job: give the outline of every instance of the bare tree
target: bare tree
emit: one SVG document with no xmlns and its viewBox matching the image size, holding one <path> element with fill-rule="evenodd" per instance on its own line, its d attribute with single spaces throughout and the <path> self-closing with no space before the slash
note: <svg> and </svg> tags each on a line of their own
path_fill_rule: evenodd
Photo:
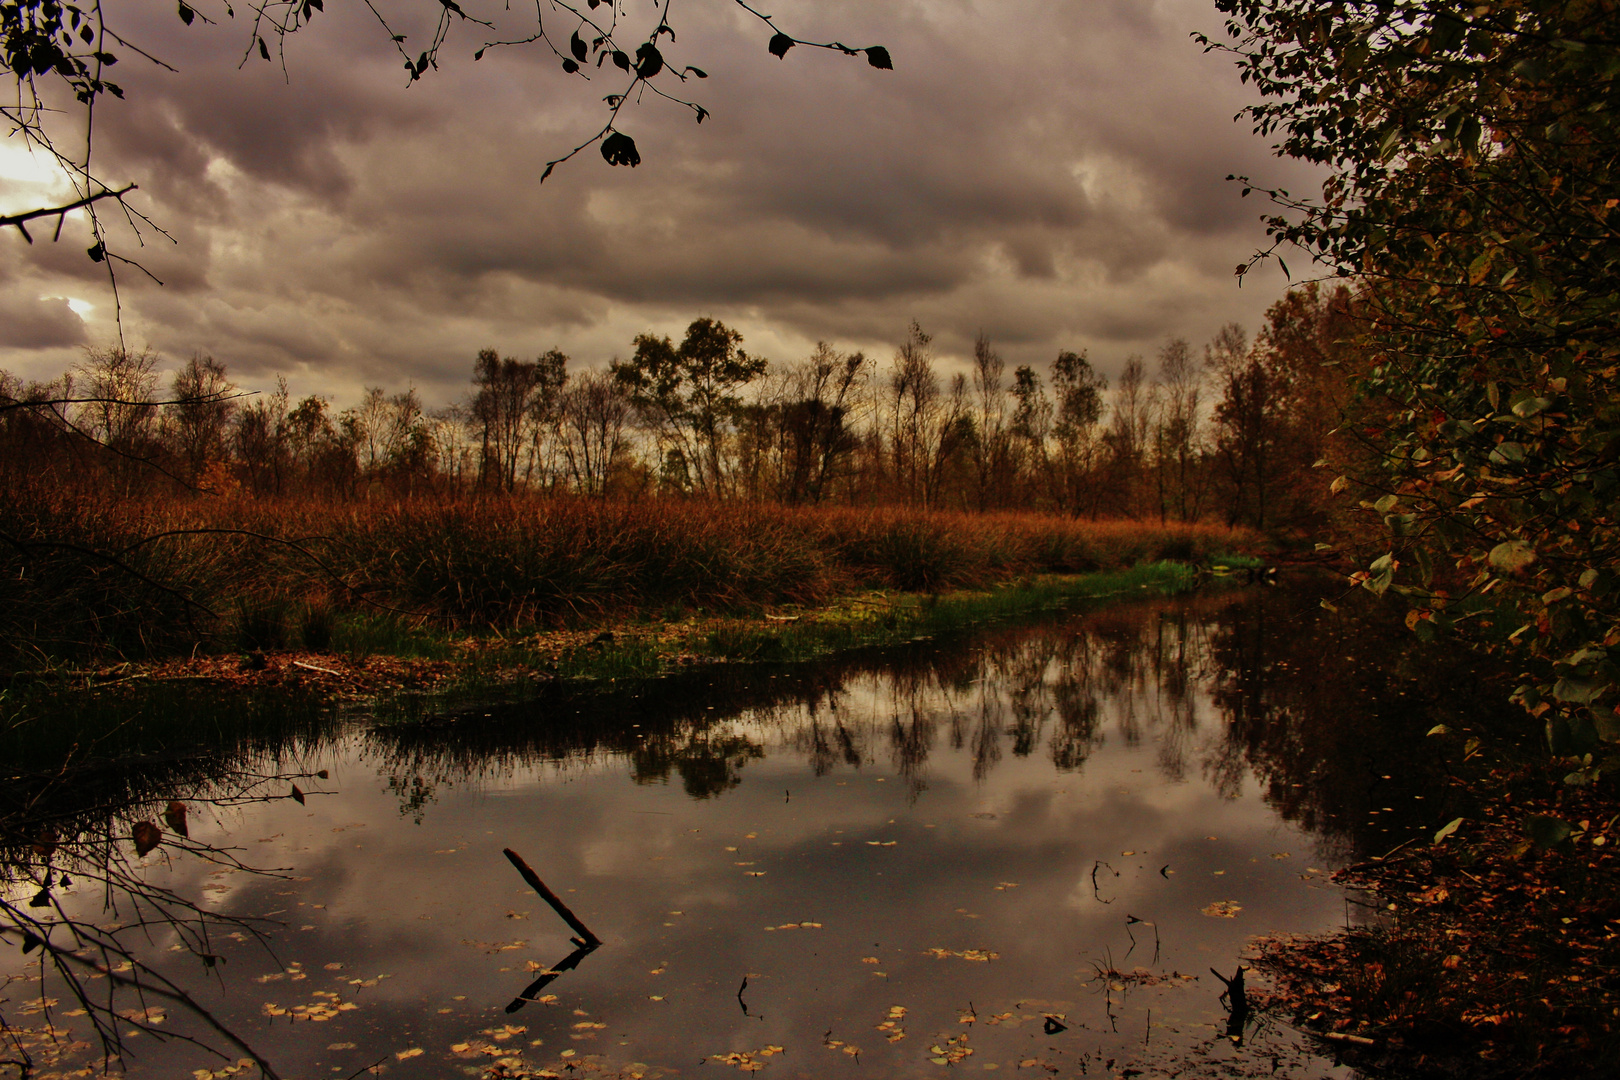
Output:
<svg viewBox="0 0 1620 1080">
<path fill-rule="evenodd" d="M 1052 433 L 1058 448 L 1056 467 L 1058 497 L 1056 501 L 1071 514 L 1098 514 L 1106 490 L 1099 475 L 1099 462 L 1103 441 L 1099 428 L 1104 410 L 1103 395 L 1107 389 L 1107 380 L 1095 371 L 1084 352 L 1063 351 L 1054 362 L 1051 372 L 1056 404 Z"/>
<path fill-rule="evenodd" d="M 607 492 L 613 469 L 628 449 L 628 427 L 631 415 L 630 401 L 621 384 L 610 373 L 591 371 L 577 377 L 561 396 L 560 414 L 563 452 L 576 490 L 588 495 L 602 495 Z"/>
<path fill-rule="evenodd" d="M 1012 448 L 1011 433 L 1007 426 L 1007 401 L 1003 386 L 1004 362 L 991 346 L 989 341 L 982 332 L 975 341 L 972 375 L 973 405 L 973 432 L 972 451 L 977 504 L 980 511 L 1005 504 L 1013 494 L 1010 489 Z"/>
<path fill-rule="evenodd" d="M 913 320 L 904 343 L 897 349 L 889 374 L 886 406 L 894 483 L 902 500 L 927 506 L 939 505 L 948 468 L 967 443 L 968 409 L 966 376 L 956 376 L 948 396 L 942 392 L 929 348 L 932 338 Z"/>
<path fill-rule="evenodd" d="M 148 347 L 136 352 L 117 346 L 86 350 L 86 358 L 79 368 L 84 396 L 79 407 L 78 424 L 90 436 L 120 454 L 135 454 L 152 432 L 158 411 L 153 398 L 156 383 L 155 367 L 159 357 Z"/>
<path fill-rule="evenodd" d="M 1112 474 L 1112 484 L 1122 512 L 1133 517 L 1139 510 L 1139 488 L 1146 457 L 1156 400 L 1155 388 L 1148 381 L 1143 358 L 1133 354 L 1127 360 L 1115 390 L 1111 417 L 1106 436 Z"/>
<path fill-rule="evenodd" d="M 212 464 L 223 462 L 228 455 L 230 426 L 238 407 L 234 386 L 228 379 L 224 365 L 210 356 L 195 353 L 173 376 L 170 402 L 164 405 L 164 433 L 183 464 L 189 479 L 195 484 Z"/>
<path fill-rule="evenodd" d="M 1158 384 L 1161 392 L 1153 429 L 1153 457 L 1161 522 L 1172 513 L 1181 521 L 1195 520 L 1201 512 L 1204 489 L 1201 401 L 1204 373 L 1194 359 L 1191 347 L 1185 339 L 1177 338 L 1166 342 L 1159 352 Z"/>
<path fill-rule="evenodd" d="M 1048 446 L 1052 434 L 1053 407 L 1044 390 L 1040 376 L 1028 365 L 1015 369 L 1012 393 L 1014 403 L 1010 431 L 1014 462 L 1021 488 L 1020 495 L 1025 500 L 1038 500 L 1042 490 L 1049 487 L 1054 473 Z M 1056 500 L 1061 505 L 1065 505 L 1061 498 Z"/>
<path fill-rule="evenodd" d="M 558 397 L 566 380 L 566 356 L 554 349 L 532 363 L 499 356 L 493 349 L 479 352 L 474 373 L 475 392 L 470 411 L 471 421 L 481 440 L 480 483 L 512 491 L 517 484 L 519 462 L 528 454 L 529 467 L 525 472 L 526 479 L 532 476 L 535 462 L 536 426 L 548 426 L 554 417 Z"/>
<path fill-rule="evenodd" d="M 236 427 L 234 442 L 237 455 L 247 473 L 251 486 L 258 492 L 281 494 L 285 489 L 290 465 L 289 448 L 291 432 L 288 425 L 289 395 L 285 377 L 278 377 L 277 390 L 244 408 Z"/>
</svg>

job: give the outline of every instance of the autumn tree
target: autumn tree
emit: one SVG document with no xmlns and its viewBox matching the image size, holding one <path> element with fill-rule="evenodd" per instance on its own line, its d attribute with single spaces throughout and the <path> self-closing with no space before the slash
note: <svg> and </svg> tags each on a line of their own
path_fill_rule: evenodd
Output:
<svg viewBox="0 0 1620 1080">
<path fill-rule="evenodd" d="M 195 353 L 173 376 L 169 402 L 163 406 L 162 421 L 165 439 L 178 457 L 187 477 L 194 483 L 201 479 L 211 464 L 223 462 L 228 457 L 230 428 L 239 404 L 224 365 L 210 356 Z"/>
<path fill-rule="evenodd" d="M 154 396 L 158 356 L 149 348 L 136 351 L 119 346 L 89 350 L 79 370 L 78 426 L 83 432 L 120 456 L 130 458 L 144 456 L 158 417 Z"/>
<path fill-rule="evenodd" d="M 1014 443 L 1008 425 L 1007 409 L 1008 403 L 1003 381 L 1005 363 L 982 332 L 975 341 L 971 377 L 972 405 L 972 458 L 975 502 L 980 511 L 1007 505 L 1013 493 L 1008 487 L 1012 479 Z"/>
<path fill-rule="evenodd" d="M 1011 393 L 1013 405 L 1009 431 L 1011 452 L 1016 467 L 1020 493 L 1026 503 L 1051 495 L 1053 472 L 1048 446 L 1052 431 L 1053 409 L 1040 377 L 1030 366 L 1022 365 L 1015 370 Z M 1063 506 L 1063 500 L 1057 497 L 1056 502 Z"/>
<path fill-rule="evenodd" d="M 728 493 L 725 444 L 743 402 L 741 392 L 768 368 L 767 360 L 746 354 L 740 347 L 743 336 L 715 319 L 704 317 L 692 321 L 679 348 L 668 337 L 642 333 L 635 340 L 636 350 L 629 361 L 614 361 L 609 368 L 636 407 L 639 418 L 654 436 L 664 473 L 676 487 L 718 497 Z"/>
<path fill-rule="evenodd" d="M 1145 469 L 1147 462 L 1156 400 L 1155 389 L 1148 377 L 1143 357 L 1133 354 L 1127 358 L 1114 390 L 1108 424 L 1104 435 L 1107 457 L 1108 480 L 1115 500 L 1115 511 L 1135 517 L 1141 510 Z"/>
<path fill-rule="evenodd" d="M 479 352 L 474 369 L 474 394 L 469 411 L 470 421 L 481 443 L 480 483 L 510 492 L 515 489 L 519 476 L 518 468 L 527 453 L 532 474 L 537 430 L 547 430 L 554 420 L 558 399 L 567 378 L 567 356 L 554 349 L 533 362 L 501 357 L 495 350 L 486 349 Z"/>
<path fill-rule="evenodd" d="M 1205 367 L 1211 372 L 1218 396 L 1213 415 L 1216 473 L 1227 523 L 1243 523 L 1262 530 L 1275 523 L 1278 503 L 1293 477 L 1286 447 L 1293 405 L 1293 385 L 1289 370 L 1279 363 L 1275 353 L 1258 343 L 1252 348 L 1241 325 L 1227 324 L 1206 348 Z"/>
<path fill-rule="evenodd" d="M 931 338 L 914 320 L 890 364 L 884 406 L 892 476 L 897 495 L 905 502 L 926 506 L 939 506 L 947 473 L 958 453 L 967 446 L 970 430 L 967 412 L 967 387 L 965 375 L 955 376 L 948 392 L 942 389 L 930 348 Z"/>
<path fill-rule="evenodd" d="M 1279 153 L 1318 165 L 1329 173 L 1320 201 L 1270 193 L 1282 205 L 1268 226 L 1279 244 L 1299 244 L 1320 264 L 1358 281 L 1359 350 L 1366 356 L 1357 424 L 1378 456 L 1364 487 L 1344 480 L 1386 528 L 1389 547 L 1358 578 L 1373 591 L 1403 590 L 1413 604 L 1410 623 L 1423 636 L 1463 626 L 1486 594 L 1519 607 L 1523 628 L 1489 647 L 1514 649 L 1528 675 L 1516 698 L 1546 723 L 1550 741 L 1561 753 L 1620 738 L 1620 514 L 1620 238 L 1614 227 L 1620 196 L 1620 119 L 1615 110 L 1620 4 L 1615 1 L 1512 0 L 1464 6 L 1409 0 L 1323 4 L 1299 0 L 1218 0 L 1229 17 L 1227 48 L 1264 99 L 1247 111 L 1258 131 L 1276 139 Z"/>
<path fill-rule="evenodd" d="M 1107 379 L 1094 369 L 1084 351 L 1077 353 L 1067 350 L 1060 353 L 1051 367 L 1051 379 L 1055 400 L 1051 432 L 1057 447 L 1056 478 L 1059 493 L 1057 501 L 1071 516 L 1086 513 L 1096 517 L 1105 493 L 1099 474 L 1102 450 L 1102 438 L 1099 427 L 1104 413 L 1103 395 L 1107 389 Z"/>
<path fill-rule="evenodd" d="M 1196 521 L 1202 513 L 1206 473 L 1204 464 L 1202 397 L 1204 374 L 1193 356 L 1191 347 L 1185 339 L 1174 338 L 1161 348 L 1158 358 L 1157 382 L 1160 389 L 1159 407 L 1153 421 L 1152 454 L 1159 517 L 1161 521 L 1172 516 L 1181 521 Z"/>
<path fill-rule="evenodd" d="M 276 390 L 248 404 L 242 411 L 234 432 L 234 449 L 252 489 L 261 493 L 281 495 L 286 488 L 292 463 L 290 454 L 292 431 L 289 425 L 289 394 L 286 379 L 278 377 Z"/>
</svg>

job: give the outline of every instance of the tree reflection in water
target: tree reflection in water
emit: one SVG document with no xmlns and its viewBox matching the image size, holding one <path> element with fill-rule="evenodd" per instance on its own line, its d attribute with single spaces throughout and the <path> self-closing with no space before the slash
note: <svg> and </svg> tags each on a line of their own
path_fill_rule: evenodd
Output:
<svg viewBox="0 0 1620 1080">
<path fill-rule="evenodd" d="M 933 643 L 849 655 L 812 666 L 727 665 L 608 688 L 559 687 L 523 702 L 404 703 L 369 732 L 369 747 L 413 813 L 436 781 L 505 776 L 544 762 L 562 770 L 623 757 L 638 783 L 664 783 L 675 777 L 693 798 L 716 797 L 740 783 L 748 763 L 763 757 L 762 730 L 804 755 L 815 775 L 873 765 L 881 753 L 915 797 L 927 788 L 929 760 L 939 743 L 970 751 L 973 779 L 983 782 L 1004 759 L 1043 755 L 1061 772 L 1080 772 L 1111 726 L 1128 745 L 1152 744 L 1159 773 L 1174 783 L 1198 774 L 1227 797 L 1236 797 L 1251 773 L 1262 779 L 1266 797 L 1285 817 L 1354 851 L 1371 850 L 1400 830 L 1393 817 L 1369 825 L 1368 810 L 1433 790 L 1425 732 L 1444 717 L 1501 713 L 1502 692 L 1477 663 L 1458 650 L 1418 644 L 1372 606 L 1358 614 L 1325 612 L 1318 604 L 1321 588 L 1271 589 L 1132 606 L 1054 619 L 1045 625 L 994 628 L 965 643 Z M 1383 780 L 1397 758 L 1404 763 L 1400 778 Z"/>
<path fill-rule="evenodd" d="M 929 787 L 931 760 L 964 751 L 975 784 L 1023 759 L 1045 759 L 1061 773 L 1081 773 L 1108 737 L 1151 748 L 1150 767 L 1174 784 L 1200 778 L 1229 799 L 1257 780 L 1272 807 L 1348 855 L 1392 848 L 1406 828 L 1434 827 L 1454 812 L 1435 801 L 1440 770 L 1423 735 L 1434 724 L 1501 710 L 1506 694 L 1452 649 L 1420 646 L 1377 616 L 1324 613 L 1309 590 L 1254 591 L 1055 617 L 1042 625 L 991 628 L 970 639 L 850 654 L 812 666 L 735 665 L 690 670 L 666 678 L 596 687 L 554 686 L 518 702 L 487 694 L 454 699 L 400 699 L 346 726 L 314 702 L 217 701 L 218 691 L 196 687 L 189 699 L 109 694 L 34 700 L 29 721 L 5 728 L 2 760 L 13 763 L 0 787 L 0 935 L 38 964 L 40 995 L 66 987 L 111 1056 L 122 1052 L 123 1030 L 203 1040 L 235 1054 L 236 1037 L 209 1020 L 171 967 L 168 982 L 140 960 L 144 934 L 191 952 L 200 979 L 214 979 L 219 934 L 255 936 L 265 925 L 166 888 L 157 875 L 186 860 L 241 870 L 233 852 L 164 831 L 163 844 L 142 858 L 132 851 L 136 823 L 161 823 L 171 800 L 195 813 L 289 794 L 334 740 L 386 778 L 403 814 L 422 822 L 442 786 L 501 781 L 538 770 L 623 769 L 637 785 L 675 784 L 692 800 L 723 800 L 767 753 L 798 753 L 815 777 L 889 765 L 914 799 Z M 142 991 L 189 1016 L 154 1020 Z M 104 915 L 89 901 L 92 890 L 113 907 Z"/>
<path fill-rule="evenodd" d="M 236 730 L 224 735 L 217 725 L 194 722 L 207 692 L 172 687 L 148 696 L 75 688 L 49 699 L 29 693 L 6 714 L 1 757 L 9 763 L 0 782 L 0 937 L 30 959 L 29 972 L 12 978 L 38 985 L 18 1024 L 0 1016 L 8 1061 L 25 1077 L 36 1070 L 35 1053 L 57 1064 L 76 1053 L 99 1053 L 105 1067 L 126 1057 L 129 1039 L 138 1035 L 195 1044 L 228 1064 L 245 1056 L 268 1078 L 278 1075 L 269 1061 L 195 999 L 192 990 L 154 967 L 145 956 L 155 941 L 173 941 L 168 950 L 189 953 L 204 976 L 217 975 L 223 937 L 268 944 L 268 921 L 217 912 L 206 899 L 160 883 L 180 863 L 213 867 L 216 874 L 274 874 L 243 863 L 235 850 L 192 837 L 197 826 L 246 805 L 306 795 L 296 785 L 321 778 L 297 765 L 330 735 L 330 716 L 309 700 L 260 701 L 238 713 Z M 82 1016 L 95 1045 L 73 1038 L 61 1017 Z"/>
</svg>

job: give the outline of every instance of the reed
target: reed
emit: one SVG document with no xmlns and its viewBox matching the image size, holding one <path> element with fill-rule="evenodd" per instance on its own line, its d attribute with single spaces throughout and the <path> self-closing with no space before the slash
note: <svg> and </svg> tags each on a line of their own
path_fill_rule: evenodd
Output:
<svg viewBox="0 0 1620 1080">
<path fill-rule="evenodd" d="M 454 498 L 358 502 L 219 498 L 122 501 L 50 494 L 7 501 L 0 509 L 0 565 L 0 625 L 12 666 L 76 654 L 152 655 L 183 649 L 300 647 L 393 652 L 413 625 L 472 632 L 577 626 L 690 614 L 756 614 L 763 610 L 824 605 L 834 598 L 872 589 L 925 593 L 978 588 L 1036 575 L 1120 570 L 1168 559 L 1206 564 L 1215 554 L 1255 549 L 1257 537 L 1213 524 L 1077 520 L 1030 513 L 977 514 L 897 508 L 800 508 L 670 499 L 623 502 L 572 497 Z"/>
</svg>

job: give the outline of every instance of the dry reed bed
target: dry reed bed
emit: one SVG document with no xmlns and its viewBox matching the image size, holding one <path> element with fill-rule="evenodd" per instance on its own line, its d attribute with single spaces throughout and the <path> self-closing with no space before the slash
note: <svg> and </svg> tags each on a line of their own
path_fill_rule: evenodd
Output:
<svg viewBox="0 0 1620 1080">
<path fill-rule="evenodd" d="M 559 625 L 618 617 L 817 603 L 859 587 L 934 591 L 984 585 L 1027 574 L 1115 569 L 1158 560 L 1206 561 L 1213 553 L 1253 548 L 1253 535 L 1208 524 L 1075 520 L 1027 513 L 981 515 L 908 509 L 799 508 L 676 500 L 629 502 L 533 497 L 343 503 L 311 500 L 233 500 L 101 501 L 61 496 L 7 501 L 0 508 L 0 532 L 24 544 L 0 550 L 0 605 L 14 612 L 0 631 L 43 647 L 110 644 L 123 649 L 207 638 L 224 641 L 254 605 L 355 608 L 379 605 L 428 614 L 455 627 Z"/>
</svg>

